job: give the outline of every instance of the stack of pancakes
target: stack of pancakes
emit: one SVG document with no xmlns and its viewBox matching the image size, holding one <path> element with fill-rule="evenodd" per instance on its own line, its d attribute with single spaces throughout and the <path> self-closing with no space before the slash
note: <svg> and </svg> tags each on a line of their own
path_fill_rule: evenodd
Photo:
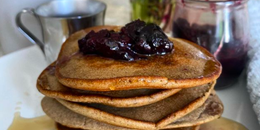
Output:
<svg viewBox="0 0 260 130">
<path fill-rule="evenodd" d="M 221 72 L 221 65 L 209 52 L 197 45 L 181 39 L 168 38 L 174 43 L 174 53 L 163 56 L 152 56 L 147 59 L 128 62 L 124 61 L 116 60 L 95 55 L 82 55 L 79 50 L 77 41 L 83 37 L 92 30 L 97 31 L 102 29 L 106 29 L 118 31 L 121 27 L 111 26 L 99 26 L 80 31 L 69 37 L 63 45 L 61 51 L 57 60 L 46 68 L 41 74 L 37 81 L 37 87 L 40 92 L 46 96 L 42 101 L 42 108 L 46 114 L 59 124 L 58 128 L 64 130 L 82 129 L 105 130 L 120 130 L 143 129 L 151 130 L 158 129 L 191 130 L 198 129 L 198 125 L 211 121 L 220 117 L 223 111 L 223 106 L 214 91 L 214 85 Z"/>
</svg>

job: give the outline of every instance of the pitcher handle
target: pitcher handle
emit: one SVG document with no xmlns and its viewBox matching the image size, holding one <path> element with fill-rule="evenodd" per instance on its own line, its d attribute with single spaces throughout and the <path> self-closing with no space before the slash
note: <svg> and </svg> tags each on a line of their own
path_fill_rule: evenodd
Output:
<svg viewBox="0 0 260 130">
<path fill-rule="evenodd" d="M 34 44 L 38 45 L 42 51 L 44 53 L 45 53 L 44 49 L 44 45 L 43 42 L 42 42 L 33 34 L 24 26 L 21 19 L 22 15 L 22 14 L 27 13 L 33 15 L 35 17 L 36 17 L 37 20 L 39 20 L 39 19 L 36 15 L 34 11 L 34 9 L 30 8 L 25 8 L 16 15 L 16 24 L 18 28 L 19 31 L 30 41 Z"/>
</svg>

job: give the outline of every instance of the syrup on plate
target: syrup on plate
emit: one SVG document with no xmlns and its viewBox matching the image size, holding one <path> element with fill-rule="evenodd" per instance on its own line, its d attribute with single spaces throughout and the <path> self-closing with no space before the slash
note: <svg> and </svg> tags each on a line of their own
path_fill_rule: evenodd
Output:
<svg viewBox="0 0 260 130">
<path fill-rule="evenodd" d="M 221 117 L 220 119 L 217 119 L 208 123 L 201 125 L 199 130 L 249 130 L 246 127 L 239 123 L 229 119 Z"/>
<path fill-rule="evenodd" d="M 16 112 L 14 116 L 13 122 L 12 123 L 9 127 L 8 130 L 56 130 L 55 122 L 47 116 L 45 116 L 47 115 L 33 118 L 24 118 L 20 116 L 20 112 Z"/>
</svg>

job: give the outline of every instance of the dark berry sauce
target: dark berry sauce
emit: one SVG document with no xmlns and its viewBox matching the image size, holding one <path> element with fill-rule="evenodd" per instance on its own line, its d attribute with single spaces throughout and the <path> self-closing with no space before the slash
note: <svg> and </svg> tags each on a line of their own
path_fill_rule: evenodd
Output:
<svg viewBox="0 0 260 130">
<path fill-rule="evenodd" d="M 112 30 L 101 30 L 97 32 L 91 31 L 83 38 L 78 41 L 79 49 L 84 55 L 89 54 L 95 54 L 106 57 L 122 60 L 132 61 L 146 58 L 150 56 L 157 55 L 164 55 L 168 53 L 172 53 L 174 48 L 173 44 L 164 33 L 161 28 L 154 24 L 146 24 L 145 22 L 138 20 L 128 23 L 128 24 L 121 28 L 120 32 L 116 32 Z"/>
<path fill-rule="evenodd" d="M 195 23 L 190 25 L 190 24 L 187 20 L 179 18 L 173 24 L 173 37 L 181 38 L 186 39 L 193 42 L 198 44 L 210 51 L 220 62 L 221 63 L 223 68 L 222 73 L 217 83 L 216 88 L 220 88 L 229 86 L 236 81 L 239 76 L 245 67 L 248 59 L 247 57 L 248 45 L 248 41 L 239 36 L 236 36 L 236 34 L 239 34 L 237 30 L 234 29 L 236 25 L 233 20 L 232 26 L 233 30 L 232 31 L 233 37 L 227 42 L 220 37 L 217 37 L 217 35 L 216 26 L 212 25 L 199 25 Z"/>
</svg>

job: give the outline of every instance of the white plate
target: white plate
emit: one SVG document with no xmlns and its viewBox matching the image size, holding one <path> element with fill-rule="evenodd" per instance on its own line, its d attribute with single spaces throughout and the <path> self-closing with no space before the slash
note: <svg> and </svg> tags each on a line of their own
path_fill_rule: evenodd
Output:
<svg viewBox="0 0 260 130">
<path fill-rule="evenodd" d="M 36 88 L 36 81 L 38 77 L 41 72 L 47 65 L 42 54 L 37 46 L 32 46 L 21 50 L 7 55 L 0 58 L 0 130 L 6 130 L 12 122 L 17 107 L 20 107 L 21 116 L 29 118 L 40 116 L 44 114 L 40 106 L 40 101 L 43 95 L 38 92 Z M 252 109 L 252 105 L 249 98 L 246 88 L 245 78 L 242 76 L 240 82 L 230 88 L 221 91 L 217 91 L 217 93 L 223 102 L 225 108 L 223 116 L 237 121 L 241 123 L 246 126 L 250 130 L 260 130 L 260 128 L 255 115 Z"/>
</svg>

